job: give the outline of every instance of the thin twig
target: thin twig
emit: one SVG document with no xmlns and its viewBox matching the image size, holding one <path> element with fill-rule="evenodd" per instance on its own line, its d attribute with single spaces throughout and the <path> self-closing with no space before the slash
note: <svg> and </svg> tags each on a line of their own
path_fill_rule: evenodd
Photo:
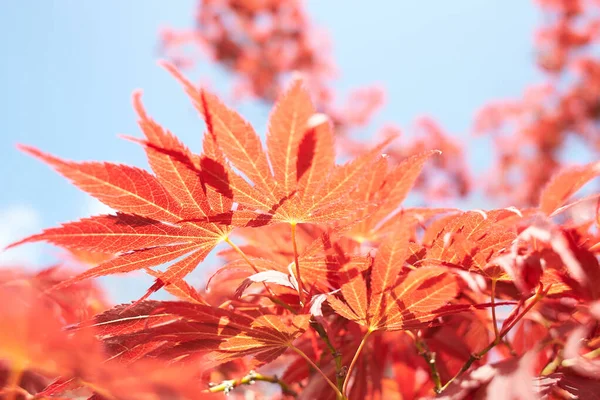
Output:
<svg viewBox="0 0 600 400">
<path fill-rule="evenodd" d="M 321 338 L 326 344 L 334 360 L 336 367 L 336 381 L 338 389 L 342 392 L 344 379 L 346 375 L 346 371 L 343 370 L 342 361 L 342 354 L 336 350 L 326 332 L 325 328 L 319 323 L 313 319 L 310 322 L 310 326 L 318 333 Z"/>
<path fill-rule="evenodd" d="M 240 379 L 234 380 L 226 380 L 217 385 L 212 385 L 207 391 L 211 393 L 223 392 L 227 394 L 237 387 L 243 385 L 251 385 L 258 381 L 273 383 L 280 386 L 283 394 L 286 394 L 297 398 L 297 393 L 291 389 L 288 385 L 276 376 L 271 376 L 263 375 L 254 371 L 250 371 L 247 375 Z"/>
<path fill-rule="evenodd" d="M 431 376 L 435 386 L 436 393 L 440 393 L 442 386 L 440 375 L 437 369 L 436 360 L 436 354 L 430 351 L 425 341 L 421 338 L 415 335 L 415 342 L 418 352 L 425 360 L 429 367 Z"/>
</svg>

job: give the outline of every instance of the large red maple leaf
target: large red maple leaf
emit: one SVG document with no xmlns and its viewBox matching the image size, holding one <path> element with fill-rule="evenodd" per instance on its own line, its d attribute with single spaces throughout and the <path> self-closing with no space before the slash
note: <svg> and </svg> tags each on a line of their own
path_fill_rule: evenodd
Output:
<svg viewBox="0 0 600 400">
<path fill-rule="evenodd" d="M 297 223 L 346 222 L 365 205 L 350 194 L 356 190 L 361 177 L 379 157 L 380 152 L 387 142 L 343 165 L 335 165 L 333 138 L 330 125 L 322 115 L 316 114 L 308 94 L 300 82 L 295 82 L 277 103 L 271 116 L 267 141 L 268 152 L 264 152 L 259 138 L 248 123 L 213 96 L 194 87 L 171 66 L 166 66 L 184 85 L 186 90 L 204 116 L 209 132 L 204 138 L 204 155 L 196 156 L 172 134 L 165 130 L 147 115 L 142 105 L 139 92 L 134 95 L 134 104 L 145 140 L 132 139 L 144 146 L 153 174 L 139 168 L 113 163 L 66 161 L 27 146 L 21 146 L 22 150 L 46 162 L 80 188 L 117 211 L 115 215 L 96 216 L 49 229 L 12 245 L 43 240 L 71 249 L 113 254 L 117 256 L 61 284 L 65 286 L 83 279 L 144 269 L 157 278 L 147 295 L 167 284 L 179 293 L 189 293 L 182 279 L 198 265 L 217 244 L 223 241 L 231 243 L 228 236 L 235 225 L 253 226 L 285 221 L 291 225 L 297 277 L 301 284 L 295 237 Z M 151 269 L 164 263 L 173 263 L 163 272 Z"/>
<path fill-rule="evenodd" d="M 322 223 L 335 222 L 352 217 L 363 205 L 351 197 L 361 178 L 377 160 L 390 139 L 343 165 L 335 165 L 335 149 L 332 129 L 327 117 L 317 113 L 308 93 L 300 81 L 295 81 L 277 103 L 270 117 L 267 138 L 267 152 L 263 148 L 260 138 L 248 123 L 238 114 L 221 103 L 217 97 L 203 90 L 199 90 L 172 66 L 165 63 L 166 68 L 181 82 L 197 109 L 203 116 L 209 131 L 228 162 L 223 166 L 227 172 L 226 188 L 231 191 L 236 202 L 256 212 L 256 218 L 265 222 L 282 222 L 294 225 L 301 223 Z M 208 171 L 216 181 L 223 181 L 224 175 L 217 176 Z M 239 171 L 247 180 L 234 171 Z"/>
</svg>

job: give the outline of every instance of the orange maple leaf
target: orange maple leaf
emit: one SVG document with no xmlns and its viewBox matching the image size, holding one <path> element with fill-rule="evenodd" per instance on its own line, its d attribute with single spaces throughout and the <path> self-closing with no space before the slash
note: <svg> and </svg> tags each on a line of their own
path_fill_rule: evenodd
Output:
<svg viewBox="0 0 600 400">
<path fill-rule="evenodd" d="M 209 131 L 228 162 L 223 168 L 227 171 L 227 189 L 231 190 L 234 200 L 256 213 L 255 217 L 266 222 L 283 222 L 295 225 L 299 223 L 328 223 L 350 218 L 363 205 L 350 196 L 357 187 L 360 179 L 378 159 L 382 150 L 393 138 L 389 139 L 366 153 L 343 165 L 335 165 L 333 132 L 331 125 L 325 116 L 316 112 L 308 93 L 299 81 L 294 82 L 291 87 L 278 101 L 270 117 L 267 138 L 267 152 L 264 151 L 259 137 L 243 118 L 220 102 L 215 96 L 203 90 L 199 90 L 170 64 L 163 65 L 181 82 L 197 109 L 203 115 Z M 250 182 L 235 173 L 234 168 L 242 173 Z M 222 176 L 213 178 L 223 180 Z"/>
<path fill-rule="evenodd" d="M 517 236 L 515 230 L 503 222 L 522 217 L 517 209 L 500 209 L 485 212 L 480 210 L 465 212 L 441 218 L 429 226 L 424 235 L 421 245 L 412 242 L 410 246 L 412 253 L 411 262 L 418 265 L 427 264 L 452 266 L 483 273 L 491 278 L 498 278 L 505 273 L 499 268 L 493 267 L 488 269 L 488 263 L 504 251 L 508 250 Z"/>
<path fill-rule="evenodd" d="M 551 216 L 561 211 L 565 202 L 574 194 L 592 179 L 600 175 L 600 163 L 596 162 L 581 166 L 576 166 L 565 168 L 552 177 L 552 178 L 543 189 L 540 195 L 539 208 L 544 214 Z"/>
<path fill-rule="evenodd" d="M 346 281 L 341 287 L 341 299 L 334 295 L 328 296 L 328 302 L 338 314 L 367 328 L 371 332 L 379 330 L 398 330 L 413 329 L 426 326 L 438 316 L 437 311 L 449 303 L 458 293 L 459 288 L 456 278 L 444 267 L 424 267 L 405 273 L 400 273 L 408 256 L 408 232 L 401 232 L 395 237 L 385 240 L 381 245 L 375 258 L 367 257 L 363 260 L 368 266 L 364 268 L 352 269 L 346 268 L 342 272 L 346 277 Z"/>
</svg>

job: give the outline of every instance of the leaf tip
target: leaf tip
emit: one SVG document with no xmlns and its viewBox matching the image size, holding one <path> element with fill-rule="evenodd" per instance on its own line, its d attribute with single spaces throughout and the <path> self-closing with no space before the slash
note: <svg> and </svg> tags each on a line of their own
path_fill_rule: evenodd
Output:
<svg viewBox="0 0 600 400">
<path fill-rule="evenodd" d="M 177 73 L 179 72 L 176 66 L 171 62 L 165 59 L 159 59 L 158 61 L 157 59 L 157 64 L 161 67 L 172 73 Z"/>
<path fill-rule="evenodd" d="M 17 149 L 21 151 L 30 155 L 37 156 L 35 155 L 41 153 L 38 149 L 32 146 L 24 144 L 18 143 L 17 142 L 16 147 Z"/>
<path fill-rule="evenodd" d="M 143 106 L 142 99 L 143 92 L 141 89 L 137 89 L 133 91 L 132 96 L 132 100 L 133 106 L 137 114 L 142 118 L 146 116 L 146 114 Z"/>
<path fill-rule="evenodd" d="M 142 145 L 146 145 L 148 143 L 147 142 L 141 139 L 125 134 L 117 134 L 117 137 L 124 140 Z"/>
<path fill-rule="evenodd" d="M 42 161 L 56 168 L 61 165 L 68 163 L 50 154 L 43 152 L 35 147 L 27 145 L 21 144 L 17 144 L 17 148 L 21 151 Z"/>
</svg>

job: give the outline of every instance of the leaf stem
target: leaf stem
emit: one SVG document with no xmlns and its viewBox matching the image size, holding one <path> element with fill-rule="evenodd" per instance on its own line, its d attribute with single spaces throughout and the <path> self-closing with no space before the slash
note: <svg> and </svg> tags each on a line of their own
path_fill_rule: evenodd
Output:
<svg viewBox="0 0 600 400">
<path fill-rule="evenodd" d="M 280 386 L 283 394 L 286 394 L 297 398 L 297 393 L 293 390 L 284 382 L 276 376 L 271 376 L 263 375 L 254 371 L 250 371 L 247 375 L 240 379 L 234 380 L 226 380 L 217 385 L 211 386 L 207 391 L 211 393 L 223 392 L 227 394 L 236 387 L 243 385 L 251 385 L 258 381 L 273 383 Z"/>
<path fill-rule="evenodd" d="M 529 303 L 517 317 L 506 327 L 500 332 L 499 337 L 494 339 L 486 348 L 475 354 L 471 354 L 469 358 L 457 374 L 453 377 L 440 389 L 438 393 L 442 392 L 456 379 L 469 369 L 470 367 L 475 361 L 480 359 L 484 356 L 502 340 L 509 332 L 535 305 L 542 298 L 546 295 L 550 288 L 550 285 L 545 291 L 541 283 L 535 295 L 531 298 Z"/>
<path fill-rule="evenodd" d="M 301 350 L 293 345 L 290 345 L 290 349 L 294 351 L 308 362 L 310 366 L 318 372 L 335 392 L 338 398 L 344 398 L 344 397 L 338 388 L 316 364 Z"/>
<path fill-rule="evenodd" d="M 496 286 L 497 280 L 494 278 L 492 278 L 491 285 L 491 308 L 495 338 L 495 343 L 499 342 L 499 332 L 497 322 L 496 310 L 495 299 Z"/>
<path fill-rule="evenodd" d="M 303 290 L 303 286 L 300 269 L 298 257 L 298 252 L 296 238 L 296 229 L 297 223 L 295 222 L 290 223 L 291 227 L 291 239 L 293 244 L 294 260 L 298 284 L 299 301 L 302 306 L 304 303 L 303 299 L 304 295 Z"/>
<path fill-rule="evenodd" d="M 561 366 L 562 362 L 563 362 L 562 355 L 559 353 L 552 359 L 550 361 L 542 370 L 540 373 L 541 376 L 544 376 L 549 375 L 555 372 L 558 367 Z"/>
<path fill-rule="evenodd" d="M 500 334 L 500 339 L 504 338 L 513 327 L 533 308 L 537 302 L 541 299 L 547 294 L 551 287 L 551 285 L 544 291 L 540 283 L 540 287 L 529 304 L 524 308 L 523 312 L 512 321 L 508 326 L 504 328 Z"/>
<path fill-rule="evenodd" d="M 441 390 L 442 386 L 440 375 L 436 365 L 436 354 L 431 352 L 426 343 L 422 338 L 418 337 L 418 335 L 414 335 L 415 337 L 415 342 L 418 352 L 425 360 L 429 367 L 431 376 L 434 382 L 435 388 L 436 394 Z"/>
<path fill-rule="evenodd" d="M 239 247 L 228 238 L 230 237 L 226 237 L 224 241 L 230 245 L 253 269 L 256 273 L 260 272 L 256 266 Z M 274 293 L 268 285 L 264 282 L 263 281 L 263 285 L 267 291 L 272 297 L 276 297 Z"/>
<path fill-rule="evenodd" d="M 347 388 L 350 379 L 351 373 L 364 347 L 368 338 L 374 330 L 369 329 L 363 337 L 361 341 L 351 362 L 346 375 L 343 385 L 342 393 L 345 395 L 347 394 Z"/>
<path fill-rule="evenodd" d="M 247 263 L 251 266 L 256 273 L 260 272 L 256 266 L 247 256 L 240 248 L 227 237 L 224 241 L 232 247 L 246 262 Z"/>
<path fill-rule="evenodd" d="M 319 334 L 320 338 L 324 341 L 328 348 L 334 360 L 336 368 L 336 381 L 338 389 L 342 392 L 344 379 L 346 375 L 342 368 L 342 354 L 336 350 L 327 334 L 324 326 L 313 319 L 310 322 L 310 326 Z"/>
<path fill-rule="evenodd" d="M 581 357 L 592 360 L 600 356 L 600 348 L 596 349 L 582 355 L 581 356 Z M 570 358 L 572 359 L 566 359 L 562 360 L 561 365 L 561 366 L 566 367 L 571 367 L 577 364 L 579 359 L 575 358 Z"/>
</svg>

